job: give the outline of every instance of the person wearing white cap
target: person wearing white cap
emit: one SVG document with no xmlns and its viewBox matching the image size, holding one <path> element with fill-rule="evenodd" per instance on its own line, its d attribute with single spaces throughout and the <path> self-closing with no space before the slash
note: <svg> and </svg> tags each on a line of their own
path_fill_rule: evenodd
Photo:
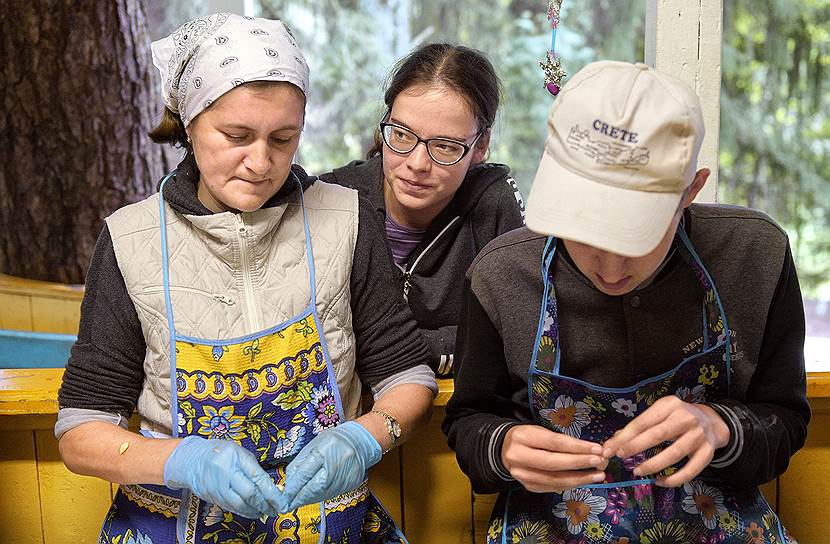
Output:
<svg viewBox="0 0 830 544">
<path fill-rule="evenodd" d="M 218 13 L 187 22 L 170 36 L 152 44 L 153 61 L 162 73 L 165 110 L 161 124 L 150 134 L 154 141 L 177 143 L 187 151 L 180 165 L 160 182 L 159 193 L 108 216 L 89 269 L 79 334 L 64 376 L 55 431 L 63 459 L 70 470 L 121 484 L 101 530 L 100 542 L 182 543 L 187 542 L 406 542 L 403 535 L 367 487 L 367 470 L 427 419 L 436 388 L 427 346 L 397 288 L 395 270 L 384 244 L 382 228 L 354 190 L 320 182 L 292 163 L 304 124 L 309 69 L 288 28 L 280 21 Z M 360 414 L 361 387 L 368 386 L 376 399 L 370 411 Z M 137 407 L 141 416 L 140 435 L 128 430 L 126 421 Z"/>
<path fill-rule="evenodd" d="M 500 492 L 488 530 L 488 542 L 794 542 L 756 487 L 785 471 L 790 457 L 803 445 L 810 413 L 806 398 L 803 354 L 804 314 L 797 277 L 786 234 L 767 215 L 742 207 L 692 204 L 710 171 L 696 167 L 704 130 L 698 97 L 683 82 L 643 64 L 602 61 L 587 65 L 567 82 L 550 110 L 545 150 L 528 200 L 527 227 L 502 236 L 485 247 L 468 272 L 458 340 L 455 392 L 447 407 L 444 431 L 477 492 Z"/>
</svg>

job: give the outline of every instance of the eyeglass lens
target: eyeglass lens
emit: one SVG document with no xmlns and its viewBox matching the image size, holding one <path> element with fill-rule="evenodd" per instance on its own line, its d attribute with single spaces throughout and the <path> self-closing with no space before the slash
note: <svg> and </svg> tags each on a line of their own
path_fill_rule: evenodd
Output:
<svg viewBox="0 0 830 544">
<path fill-rule="evenodd" d="M 466 152 L 465 147 L 459 143 L 444 139 L 430 139 L 426 141 L 428 153 L 437 163 L 454 163 L 461 159 Z M 388 146 L 398 153 L 409 153 L 415 148 L 419 141 L 418 136 L 411 131 L 402 127 L 391 125 L 385 125 L 383 132 L 384 140 Z"/>
</svg>

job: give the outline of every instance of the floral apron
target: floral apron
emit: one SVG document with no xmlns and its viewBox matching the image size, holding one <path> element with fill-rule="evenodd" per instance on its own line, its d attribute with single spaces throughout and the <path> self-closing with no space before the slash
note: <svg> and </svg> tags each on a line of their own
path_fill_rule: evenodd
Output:
<svg viewBox="0 0 830 544">
<path fill-rule="evenodd" d="M 311 299 L 305 311 L 286 322 L 246 337 L 231 339 L 205 339 L 182 336 L 175 331 L 171 304 L 164 200 L 160 198 L 164 291 L 171 338 L 172 426 L 174 437 L 194 435 L 213 440 L 233 440 L 255 454 L 264 470 L 280 485 L 284 484 L 286 464 L 317 434 L 344 421 L 341 400 L 317 314 L 315 272 L 309 229 L 304 206 L 305 245 L 310 277 Z M 334 498 L 274 517 L 248 519 L 202 500 L 187 490 L 174 490 L 158 485 L 120 485 L 98 540 L 107 544 L 214 544 L 407 543 L 404 537 L 382 505 L 372 496 L 365 481 L 355 489 Z"/>
<path fill-rule="evenodd" d="M 638 477 L 631 472 L 641 461 L 656 455 L 668 442 L 627 459 L 612 458 L 606 468 L 606 483 L 587 485 L 560 493 L 535 494 L 522 488 L 501 495 L 494 509 L 488 531 L 487 543 L 567 543 L 582 544 L 595 543 L 634 544 L 793 543 L 757 487 L 739 488 L 716 487 L 697 478 L 676 489 L 655 486 L 657 476 L 671 474 L 685 464 L 685 460 L 650 477 Z M 559 241 L 549 237 L 543 256 L 542 273 L 545 286 L 535 348 L 529 371 L 529 401 L 535 422 L 551 430 L 589 441 L 602 443 L 664 395 L 675 395 L 688 402 L 700 403 L 728 397 L 731 360 L 729 331 L 723 307 L 714 284 L 682 228 L 675 240 L 675 247 L 692 267 L 703 288 L 703 345 L 699 352 L 685 359 L 669 371 L 626 388 L 602 387 L 560 374 L 560 351 L 556 297 L 554 290 L 552 261 Z"/>
</svg>

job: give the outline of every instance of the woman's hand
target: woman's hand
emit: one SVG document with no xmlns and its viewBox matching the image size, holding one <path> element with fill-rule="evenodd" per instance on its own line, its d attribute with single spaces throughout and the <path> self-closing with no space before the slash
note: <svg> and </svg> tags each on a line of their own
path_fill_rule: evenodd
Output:
<svg viewBox="0 0 830 544">
<path fill-rule="evenodd" d="M 536 492 L 559 492 L 582 485 L 602 482 L 605 478 L 604 470 L 608 462 L 602 455 L 603 449 L 601 445 L 571 437 L 536 425 L 518 425 L 508 430 L 503 443 L 502 452 L 502 462 L 513 477 L 529 491 Z"/>
<path fill-rule="evenodd" d="M 381 460 L 382 453 L 380 444 L 362 425 L 354 421 L 349 421 L 337 426 L 324 430 L 308 443 L 286 468 L 285 499 L 288 503 L 288 510 L 294 510 L 304 505 L 330 499 L 358 487 L 365 479 L 369 468 Z"/>
<path fill-rule="evenodd" d="M 638 476 L 655 474 L 685 458 L 689 461 L 679 470 L 670 476 L 658 478 L 657 484 L 666 487 L 677 487 L 696 477 L 711 461 L 715 451 L 728 443 L 730 435 L 729 427 L 712 408 L 703 404 L 694 404 L 683 401 L 675 396 L 667 396 L 658 400 L 649 408 L 604 443 L 604 458 L 615 457 L 628 458 L 667 441 L 672 443 L 658 454 L 639 465 L 633 472 Z"/>
<path fill-rule="evenodd" d="M 173 489 L 188 488 L 201 499 L 216 504 L 223 509 L 253 519 L 285 512 L 285 500 L 272 479 L 261 467 L 252 453 L 235 442 L 222 440 L 209 440 L 194 436 L 188 436 L 181 441 L 164 464 L 164 484 Z"/>
</svg>

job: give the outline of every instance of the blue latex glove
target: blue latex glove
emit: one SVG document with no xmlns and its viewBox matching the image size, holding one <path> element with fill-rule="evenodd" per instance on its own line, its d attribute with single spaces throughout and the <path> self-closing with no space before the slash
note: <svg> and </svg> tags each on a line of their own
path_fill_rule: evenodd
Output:
<svg viewBox="0 0 830 544">
<path fill-rule="evenodd" d="M 273 480 L 261 467 L 252 453 L 233 441 L 210 440 L 195 436 L 188 436 L 181 441 L 164 464 L 164 484 L 173 489 L 188 488 L 201 499 L 216 504 L 224 510 L 233 512 L 252 519 L 284 512 L 286 502 Z"/>
<path fill-rule="evenodd" d="M 354 489 L 363 482 L 370 467 L 380 461 L 382 454 L 381 446 L 368 430 L 355 421 L 349 421 L 338 426 L 324 430 L 304 447 L 294 460 L 287 466 L 284 497 L 288 504 L 288 510 L 294 510 L 304 505 L 327 500 Z"/>
</svg>

